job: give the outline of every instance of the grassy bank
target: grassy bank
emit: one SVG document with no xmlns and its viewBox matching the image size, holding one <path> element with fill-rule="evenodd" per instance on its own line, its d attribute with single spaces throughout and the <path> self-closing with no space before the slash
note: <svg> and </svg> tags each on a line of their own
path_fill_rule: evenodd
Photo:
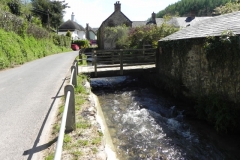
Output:
<svg viewBox="0 0 240 160">
<path fill-rule="evenodd" d="M 53 39 L 50 35 L 48 39 L 45 38 L 41 39 L 37 39 L 32 36 L 25 35 L 24 37 L 20 36 L 17 34 L 13 32 L 7 32 L 4 30 L 0 29 L 0 69 L 9 68 L 9 67 L 13 67 L 16 65 L 20 65 L 26 62 L 30 61 L 47 56 L 49 55 L 71 50 L 70 47 L 68 48 L 62 46 L 58 46 L 53 43 Z"/>
<path fill-rule="evenodd" d="M 98 153 L 99 153 L 103 135 L 100 128 L 98 124 L 94 119 L 96 113 L 96 109 L 91 104 L 89 96 L 90 92 L 90 88 L 86 88 L 85 85 L 87 81 L 87 76 L 83 75 L 78 75 L 78 86 L 75 90 L 75 101 L 76 123 L 76 130 L 71 132 L 72 133 L 65 134 L 64 139 L 62 159 L 76 159 L 81 160 L 92 159 L 96 159 Z M 61 123 L 62 114 L 64 110 L 64 98 L 62 104 L 59 109 L 59 114 L 58 112 L 57 120 L 53 127 L 52 132 L 52 136 L 53 142 L 57 138 L 59 131 Z M 54 155 L 55 151 L 56 143 L 53 143 L 52 145 L 46 153 L 45 160 L 50 160 L 54 159 Z"/>
</svg>

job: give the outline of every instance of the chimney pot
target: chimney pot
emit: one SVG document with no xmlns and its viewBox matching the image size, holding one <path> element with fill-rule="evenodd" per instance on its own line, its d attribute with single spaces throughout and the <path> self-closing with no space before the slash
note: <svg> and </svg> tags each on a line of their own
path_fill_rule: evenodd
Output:
<svg viewBox="0 0 240 160">
<path fill-rule="evenodd" d="M 74 16 L 75 18 L 74 12 L 72 12 L 71 19 L 73 22 L 74 20 Z"/>
<path fill-rule="evenodd" d="M 115 11 L 121 11 L 121 5 L 120 1 L 118 1 L 114 4 L 115 8 Z"/>
</svg>

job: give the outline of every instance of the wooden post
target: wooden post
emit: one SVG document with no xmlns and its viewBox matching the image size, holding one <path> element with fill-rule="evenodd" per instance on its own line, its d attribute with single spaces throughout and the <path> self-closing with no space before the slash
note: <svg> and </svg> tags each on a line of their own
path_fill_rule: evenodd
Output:
<svg viewBox="0 0 240 160">
<path fill-rule="evenodd" d="M 94 55 L 94 65 L 95 73 L 95 77 L 97 77 L 97 55 Z"/>
<path fill-rule="evenodd" d="M 92 66 L 94 66 L 94 56 L 96 52 L 95 50 L 93 53 L 92 51 Z"/>
<path fill-rule="evenodd" d="M 123 51 L 120 51 L 120 75 L 123 75 Z"/>
<path fill-rule="evenodd" d="M 68 132 L 72 131 L 76 129 L 75 111 L 75 96 L 74 89 L 73 85 L 66 85 L 64 89 L 64 91 L 65 99 L 66 99 L 68 91 L 72 92 L 70 94 L 69 105 L 67 115 L 66 123 L 66 127 L 65 131 Z"/>
<path fill-rule="evenodd" d="M 114 64 L 114 52 L 111 52 L 111 56 L 112 64 Z"/>
</svg>

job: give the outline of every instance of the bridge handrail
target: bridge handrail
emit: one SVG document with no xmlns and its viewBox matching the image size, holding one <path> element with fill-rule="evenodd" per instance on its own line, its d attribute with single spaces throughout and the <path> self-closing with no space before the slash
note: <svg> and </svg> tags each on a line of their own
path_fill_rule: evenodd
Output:
<svg viewBox="0 0 240 160">
<path fill-rule="evenodd" d="M 155 48 L 151 48 L 149 49 L 130 49 L 110 50 L 99 50 L 93 51 L 92 55 L 93 61 L 92 65 L 94 66 L 95 77 L 97 77 L 97 69 L 100 68 L 107 68 L 120 67 L 120 75 L 123 75 L 123 67 L 126 66 L 133 66 L 151 64 L 155 64 L 156 62 L 156 50 Z M 102 63 L 112 64 L 112 66 L 104 67 L 106 66 L 100 65 L 99 66 L 99 62 Z M 118 64 L 117 66 L 113 64 Z M 128 54 L 123 54 L 126 53 Z"/>
<path fill-rule="evenodd" d="M 93 50 L 97 53 L 106 52 L 119 52 L 134 51 L 152 51 L 157 49 L 155 48 L 148 48 L 146 49 L 113 49 L 99 50 Z"/>
<path fill-rule="evenodd" d="M 61 160 L 62 149 L 64 137 L 64 133 L 67 132 L 69 132 L 76 129 L 75 116 L 75 98 L 74 87 L 77 87 L 77 82 L 78 66 L 78 62 L 76 59 L 71 67 L 71 73 L 70 80 L 69 84 L 65 86 L 64 90 L 65 100 L 65 104 L 62 118 L 61 123 L 60 129 L 57 142 L 55 153 L 54 160 Z"/>
</svg>

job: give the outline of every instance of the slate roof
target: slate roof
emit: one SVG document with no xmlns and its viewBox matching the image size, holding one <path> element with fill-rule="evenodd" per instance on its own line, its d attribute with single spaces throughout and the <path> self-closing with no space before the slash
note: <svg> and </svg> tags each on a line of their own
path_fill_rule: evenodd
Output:
<svg viewBox="0 0 240 160">
<path fill-rule="evenodd" d="M 183 28 L 184 28 L 190 25 L 190 26 L 194 25 L 198 22 L 212 17 L 174 17 L 167 22 L 167 23 L 176 26 L 174 27 Z"/>
<path fill-rule="evenodd" d="M 98 28 L 93 28 L 89 26 L 88 26 L 90 31 L 94 32 L 95 36 L 97 33 Z M 85 30 L 87 30 L 87 27 L 85 27 Z"/>
<path fill-rule="evenodd" d="M 92 30 L 96 33 L 97 33 L 99 28 L 92 28 Z"/>
<path fill-rule="evenodd" d="M 157 26 L 161 26 L 164 21 L 164 19 L 162 18 L 155 18 L 155 19 Z"/>
<path fill-rule="evenodd" d="M 136 27 L 145 26 L 147 22 L 148 21 L 132 21 L 132 27 Z"/>
<path fill-rule="evenodd" d="M 125 14 L 120 11 L 114 11 L 108 18 L 103 21 L 100 27 L 100 29 L 103 23 L 104 23 L 117 12 L 120 12 L 125 18 L 131 22 L 132 22 Z"/>
<path fill-rule="evenodd" d="M 230 30 L 235 34 L 240 34 L 240 11 L 236 12 L 235 12 L 218 16 L 214 17 L 208 18 L 204 20 L 196 22 L 195 24 L 181 30 L 160 40 L 161 41 L 171 40 L 184 39 L 197 38 L 201 38 L 211 36 L 220 36 L 225 31 Z"/>
<path fill-rule="evenodd" d="M 190 25 L 190 26 L 193 25 L 199 21 L 210 18 L 212 17 L 193 17 L 195 18 L 191 17 L 172 17 L 167 23 L 167 24 L 172 25 L 179 28 L 184 28 Z M 157 26 L 161 26 L 164 22 L 164 18 L 155 18 L 155 19 Z M 146 23 L 148 24 L 155 23 L 152 20 L 148 22 Z"/>
<path fill-rule="evenodd" d="M 69 20 L 65 22 L 59 27 L 59 31 L 74 30 L 76 29 L 80 31 L 85 31 L 85 29 L 79 24 L 71 20 Z"/>
</svg>

